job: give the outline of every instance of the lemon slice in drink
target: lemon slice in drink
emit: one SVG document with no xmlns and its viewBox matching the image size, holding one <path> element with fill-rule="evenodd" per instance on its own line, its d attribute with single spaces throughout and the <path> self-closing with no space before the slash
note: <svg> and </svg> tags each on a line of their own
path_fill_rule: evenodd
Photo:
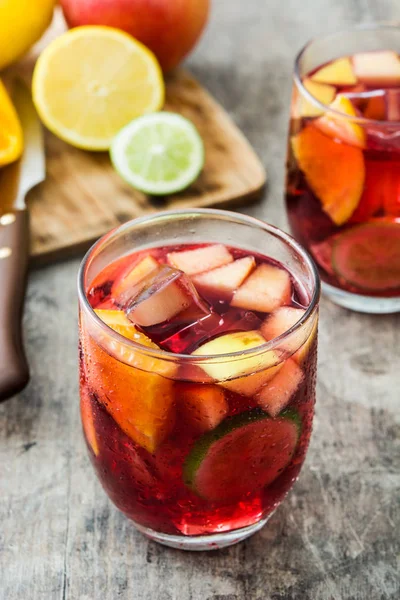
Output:
<svg viewBox="0 0 400 600">
<path fill-rule="evenodd" d="M 118 134 L 112 144 L 111 151 L 111 159 L 116 169 L 123 178 L 134 187 L 146 193 L 153 195 L 168 195 L 182 190 L 189 186 L 198 176 L 204 164 L 204 149 L 202 140 L 194 125 L 187 119 L 175 113 L 160 112 L 143 116 L 133 121 Z"/>
<path fill-rule="evenodd" d="M 59 137 L 72 145 L 89 150 L 107 150 L 117 132 L 134 118 L 160 109 L 164 103 L 165 89 L 160 67 L 153 53 L 129 35 L 117 29 L 100 26 L 86 26 L 73 29 L 57 38 L 43 51 L 36 64 L 32 83 L 33 98 L 39 115 L 46 126 Z"/>
</svg>

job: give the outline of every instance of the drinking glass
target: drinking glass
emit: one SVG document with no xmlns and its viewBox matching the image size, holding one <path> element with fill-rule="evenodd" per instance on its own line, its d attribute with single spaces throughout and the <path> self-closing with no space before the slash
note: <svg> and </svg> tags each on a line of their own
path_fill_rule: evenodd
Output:
<svg viewBox="0 0 400 600">
<path fill-rule="evenodd" d="M 261 528 L 295 482 L 305 458 L 311 433 L 315 399 L 316 358 L 319 291 L 319 277 L 312 260 L 297 242 L 279 229 L 250 217 L 219 210 L 171 210 L 134 220 L 108 233 L 90 249 L 82 262 L 78 282 L 80 317 L 80 381 L 82 422 L 90 458 L 102 486 L 115 505 L 148 537 L 169 546 L 192 550 L 212 550 L 239 542 Z M 110 265 L 133 252 L 184 244 L 196 245 L 205 243 L 221 243 L 278 261 L 290 274 L 304 300 L 305 307 L 299 320 L 276 338 L 244 351 L 202 356 L 174 354 L 127 339 L 100 320 L 87 298 L 95 280 L 104 271 L 103 289 L 112 284 Z M 201 398 L 211 386 L 215 392 L 222 389 L 229 407 L 218 426 L 211 431 L 195 433 L 180 400 L 185 389 Z M 272 416 L 259 407 L 256 394 L 257 382 L 271 368 L 280 372 L 278 392 L 285 401 L 285 409 Z M 274 393 L 272 386 L 266 394 Z"/>
<path fill-rule="evenodd" d="M 318 266 L 325 294 L 336 303 L 353 310 L 372 313 L 387 313 L 400 311 L 400 59 L 400 27 L 396 24 L 377 24 L 358 27 L 312 40 L 299 53 L 295 62 L 287 158 L 286 203 L 291 230 L 294 236 L 311 254 Z"/>
</svg>

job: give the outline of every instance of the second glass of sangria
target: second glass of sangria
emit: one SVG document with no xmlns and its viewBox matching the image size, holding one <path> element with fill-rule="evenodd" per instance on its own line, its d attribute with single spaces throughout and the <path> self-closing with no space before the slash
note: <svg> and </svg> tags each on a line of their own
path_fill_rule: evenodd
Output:
<svg viewBox="0 0 400 600">
<path fill-rule="evenodd" d="M 383 24 L 366 26 L 316 39 L 307 44 L 296 58 L 291 108 L 287 166 L 286 199 L 290 225 L 294 235 L 310 252 L 319 268 L 325 293 L 335 302 L 350 309 L 373 313 L 386 313 L 400 311 L 400 26 Z"/>
</svg>

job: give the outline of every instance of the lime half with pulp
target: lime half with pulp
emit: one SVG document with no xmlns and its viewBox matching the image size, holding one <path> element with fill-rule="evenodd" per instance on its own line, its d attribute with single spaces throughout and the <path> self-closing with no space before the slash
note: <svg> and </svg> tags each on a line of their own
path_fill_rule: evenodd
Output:
<svg viewBox="0 0 400 600">
<path fill-rule="evenodd" d="M 196 128 L 189 120 L 175 113 L 163 112 L 157 112 L 140 117 L 134 120 L 120 131 L 113 141 L 111 148 L 111 160 L 116 170 L 127 183 L 148 194 L 155 195 L 166 195 L 181 191 L 190 185 L 198 176 L 204 164 L 204 148 L 202 140 Z"/>
</svg>

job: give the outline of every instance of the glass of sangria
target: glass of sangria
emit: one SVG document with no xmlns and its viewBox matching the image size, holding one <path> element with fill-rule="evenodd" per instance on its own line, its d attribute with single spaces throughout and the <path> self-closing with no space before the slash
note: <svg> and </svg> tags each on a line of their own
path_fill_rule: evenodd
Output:
<svg viewBox="0 0 400 600">
<path fill-rule="evenodd" d="M 104 489 L 114 503 L 149 538 L 173 547 L 196 550 L 213 549 L 237 543 L 261 528 L 295 482 L 307 453 L 314 413 L 319 282 L 318 273 L 308 255 L 288 234 L 248 216 L 215 210 L 177 210 L 134 220 L 109 233 L 93 246 L 82 263 L 78 283 L 80 306 L 80 368 L 81 418 L 91 460 Z"/>
<path fill-rule="evenodd" d="M 383 24 L 365 26 L 313 40 L 303 48 L 296 59 L 291 107 L 287 165 L 286 200 L 290 227 L 295 238 L 309 250 L 319 268 L 324 292 L 336 303 L 354 310 L 373 313 L 386 313 L 400 311 L 400 29 L 398 25 Z"/>
</svg>

